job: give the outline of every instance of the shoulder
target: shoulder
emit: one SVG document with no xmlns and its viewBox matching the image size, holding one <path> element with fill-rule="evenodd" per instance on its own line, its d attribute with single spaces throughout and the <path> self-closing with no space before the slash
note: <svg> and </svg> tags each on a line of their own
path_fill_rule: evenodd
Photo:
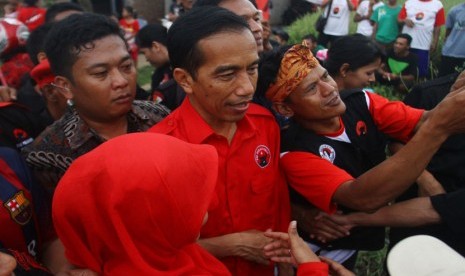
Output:
<svg viewBox="0 0 465 276">
<path fill-rule="evenodd" d="M 160 116 L 165 117 L 169 114 L 169 110 L 164 106 L 160 104 L 156 103 L 152 101 L 139 100 L 135 100 L 133 103 L 133 108 L 151 117 L 156 116 Z"/>
</svg>

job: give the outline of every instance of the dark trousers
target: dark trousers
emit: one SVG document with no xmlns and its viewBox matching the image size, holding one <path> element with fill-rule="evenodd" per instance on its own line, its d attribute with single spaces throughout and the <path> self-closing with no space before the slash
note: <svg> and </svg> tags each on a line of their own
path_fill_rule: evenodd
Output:
<svg viewBox="0 0 465 276">
<path fill-rule="evenodd" d="M 459 58 L 441 55 L 441 61 L 440 63 L 438 76 L 440 77 L 443 76 L 457 72 L 457 70 L 463 70 L 465 66 L 465 58 Z"/>
</svg>

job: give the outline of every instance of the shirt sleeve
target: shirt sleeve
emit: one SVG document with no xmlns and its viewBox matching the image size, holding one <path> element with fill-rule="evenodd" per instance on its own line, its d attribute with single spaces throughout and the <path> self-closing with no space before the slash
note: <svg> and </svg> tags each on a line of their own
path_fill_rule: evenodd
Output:
<svg viewBox="0 0 465 276">
<path fill-rule="evenodd" d="M 455 23 L 455 14 L 454 10 L 450 10 L 448 14 L 446 20 L 446 28 L 448 29 L 452 29 Z"/>
<path fill-rule="evenodd" d="M 465 235 L 465 190 L 462 189 L 458 191 L 445 194 L 442 194 L 431 197 L 431 202 L 434 208 L 439 214 L 444 224 L 446 224 L 449 229 L 455 233 L 462 235 Z"/>
<path fill-rule="evenodd" d="M 398 19 L 403 20 L 405 20 L 407 17 L 406 9 L 405 8 L 405 4 L 404 4 L 401 9 L 398 16 Z"/>
<path fill-rule="evenodd" d="M 327 264 L 322 262 L 309 262 L 299 265 L 297 272 L 297 276 L 306 276 L 310 275 L 315 276 L 328 276 L 329 274 L 329 268 Z"/>
<path fill-rule="evenodd" d="M 380 7 L 379 7 L 375 9 L 372 14 L 370 20 L 376 23 L 378 23 L 378 11 Z"/>
<path fill-rule="evenodd" d="M 409 140 L 413 136 L 414 130 L 422 115 L 424 110 L 410 107 L 399 101 L 390 101 L 383 97 L 375 93 L 366 93 L 370 102 L 369 107 L 370 112 L 374 120 L 380 131 L 390 136 L 395 139 L 405 142 Z"/>
<path fill-rule="evenodd" d="M 334 165 L 328 161 L 311 153 L 305 152 L 287 152 L 281 158 L 281 164 L 287 178 L 288 184 L 311 203 L 320 209 L 326 212 L 331 213 L 336 210 L 336 206 L 332 201 L 333 194 L 340 185 L 346 182 L 354 179 L 350 174 Z"/>
<path fill-rule="evenodd" d="M 436 15 L 435 25 L 433 26 L 437 27 L 441 26 L 445 24 L 445 13 L 443 8 L 441 8 Z"/>
</svg>

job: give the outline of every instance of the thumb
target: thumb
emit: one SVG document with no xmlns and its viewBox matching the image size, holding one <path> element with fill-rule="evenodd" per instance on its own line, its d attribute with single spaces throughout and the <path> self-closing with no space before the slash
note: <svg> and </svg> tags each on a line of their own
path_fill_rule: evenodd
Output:
<svg viewBox="0 0 465 276">
<path fill-rule="evenodd" d="M 290 244 L 291 248 L 296 245 L 296 244 L 300 238 L 299 234 L 298 236 L 297 225 L 297 221 L 293 220 L 295 221 L 291 221 L 291 222 L 289 225 L 288 231 Z"/>
</svg>

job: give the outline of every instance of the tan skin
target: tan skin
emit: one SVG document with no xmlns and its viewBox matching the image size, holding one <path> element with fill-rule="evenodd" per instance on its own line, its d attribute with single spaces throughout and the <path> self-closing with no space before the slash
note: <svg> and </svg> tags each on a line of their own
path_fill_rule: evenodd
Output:
<svg viewBox="0 0 465 276">
<path fill-rule="evenodd" d="M 430 111 L 425 112 L 416 127 L 416 132 L 412 139 L 396 154 L 355 179 L 341 184 L 336 190 L 332 197 L 332 202 L 357 210 L 372 212 L 383 206 L 398 196 L 415 181 L 417 177 L 421 174 L 433 155 L 449 135 L 465 131 L 465 112 L 460 105 L 465 103 L 465 87 L 461 81 L 462 86 L 455 85 L 455 91 L 451 92 L 437 107 Z M 286 116 L 294 116 L 298 120 L 304 121 L 303 126 L 320 133 L 325 128 L 321 125 L 327 125 L 328 130 L 336 129 L 336 120 L 343 112 L 342 103 L 326 111 L 328 116 L 323 116 L 325 98 L 329 81 L 321 69 L 317 68 L 310 72 L 307 78 L 312 80 L 316 84 L 313 105 L 308 101 L 301 100 L 305 97 L 305 91 L 300 85 L 292 94 L 301 95 L 296 98 L 288 97 L 289 102 L 274 105 L 280 113 Z M 301 112 L 306 109 L 317 109 L 311 117 L 309 113 Z M 322 235 L 329 239 L 335 234 L 330 232 Z M 346 233 L 347 229 L 342 227 L 336 232 Z"/>
<path fill-rule="evenodd" d="M 198 42 L 198 46 L 204 55 L 205 61 L 197 70 L 196 75 L 192 76 L 186 70 L 179 68 L 174 69 L 174 77 L 186 93 L 192 105 L 199 114 L 212 128 L 218 134 L 232 141 L 237 129 L 237 122 L 244 117 L 256 87 L 258 60 L 257 47 L 253 34 L 247 30 L 240 32 L 222 32 L 203 39 Z M 247 231 L 227 234 L 222 236 L 201 239 L 197 242 L 213 255 L 219 258 L 230 256 L 237 256 L 261 264 L 268 264 L 269 261 L 263 252 L 263 248 L 270 240 L 264 236 L 262 231 L 251 229 Z M 230 41 L 235 41 L 243 47 L 236 47 L 237 44 L 231 44 Z"/>
</svg>

